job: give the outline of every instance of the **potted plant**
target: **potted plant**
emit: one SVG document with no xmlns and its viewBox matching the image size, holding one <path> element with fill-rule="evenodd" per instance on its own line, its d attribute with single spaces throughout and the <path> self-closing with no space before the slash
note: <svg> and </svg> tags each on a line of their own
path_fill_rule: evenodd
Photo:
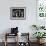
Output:
<svg viewBox="0 0 46 46">
<path fill-rule="evenodd" d="M 46 36 L 45 34 L 46 34 L 45 32 L 35 32 L 33 35 L 36 37 L 38 42 L 40 43 L 40 41 L 42 38 L 46 38 L 43 36 Z"/>
</svg>

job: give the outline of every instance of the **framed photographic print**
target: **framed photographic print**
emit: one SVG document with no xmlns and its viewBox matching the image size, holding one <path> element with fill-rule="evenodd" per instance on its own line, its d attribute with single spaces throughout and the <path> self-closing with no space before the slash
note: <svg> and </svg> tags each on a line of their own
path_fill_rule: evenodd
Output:
<svg viewBox="0 0 46 46">
<path fill-rule="evenodd" d="M 10 10 L 10 19 L 13 20 L 22 20 L 26 19 L 26 8 L 24 7 L 11 7 Z"/>
</svg>

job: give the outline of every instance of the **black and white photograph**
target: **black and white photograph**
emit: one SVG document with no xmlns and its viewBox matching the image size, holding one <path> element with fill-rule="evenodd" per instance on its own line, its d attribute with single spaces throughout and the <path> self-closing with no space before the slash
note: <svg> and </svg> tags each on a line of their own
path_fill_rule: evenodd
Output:
<svg viewBox="0 0 46 46">
<path fill-rule="evenodd" d="M 24 19 L 22 20 L 26 19 L 26 8 L 24 7 L 11 7 L 10 10 L 10 19 L 13 20 L 17 20 L 15 19 L 19 20 Z"/>
</svg>

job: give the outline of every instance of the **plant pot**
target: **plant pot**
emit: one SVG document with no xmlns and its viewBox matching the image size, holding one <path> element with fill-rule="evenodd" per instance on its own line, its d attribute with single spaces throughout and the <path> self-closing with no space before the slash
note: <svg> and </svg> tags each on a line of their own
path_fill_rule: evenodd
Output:
<svg viewBox="0 0 46 46">
<path fill-rule="evenodd" d="M 40 43 L 40 39 L 37 39 L 37 43 Z"/>
<path fill-rule="evenodd" d="M 40 43 L 44 43 L 44 40 L 46 39 L 40 39 Z"/>
<path fill-rule="evenodd" d="M 39 39 L 36 41 L 40 44 L 43 43 L 45 39 Z"/>
</svg>

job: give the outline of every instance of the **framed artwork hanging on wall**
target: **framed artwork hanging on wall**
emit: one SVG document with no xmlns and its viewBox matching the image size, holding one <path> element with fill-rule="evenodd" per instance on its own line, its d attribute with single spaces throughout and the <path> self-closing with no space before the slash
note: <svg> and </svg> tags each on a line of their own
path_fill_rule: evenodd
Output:
<svg viewBox="0 0 46 46">
<path fill-rule="evenodd" d="M 10 19 L 13 20 L 25 20 L 26 18 L 26 8 L 24 7 L 11 7 L 10 10 Z"/>
</svg>

